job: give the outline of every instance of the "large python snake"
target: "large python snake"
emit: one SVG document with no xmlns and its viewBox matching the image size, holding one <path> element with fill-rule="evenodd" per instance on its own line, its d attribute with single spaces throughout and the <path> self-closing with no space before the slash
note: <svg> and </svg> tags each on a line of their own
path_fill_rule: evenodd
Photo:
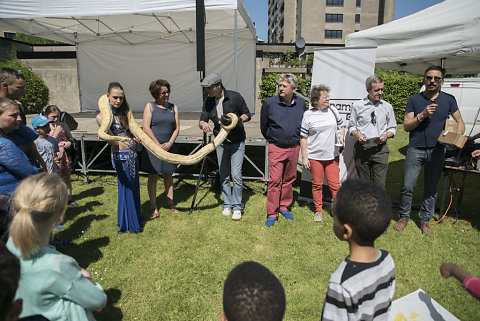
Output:
<svg viewBox="0 0 480 321">
<path fill-rule="evenodd" d="M 158 158 L 169 163 L 185 165 L 192 165 L 198 163 L 207 155 L 221 145 L 226 138 L 230 130 L 234 128 L 237 124 L 238 120 L 238 116 L 232 113 L 227 114 L 231 119 L 232 121 L 230 125 L 226 126 L 222 124 L 220 132 L 211 143 L 207 144 L 194 154 L 190 155 L 181 155 L 167 152 L 159 146 L 143 131 L 135 120 L 129 105 L 128 108 L 128 114 L 129 130 L 135 137 L 139 138 L 144 146 L 153 154 Z M 109 135 L 108 132 L 113 120 L 113 114 L 110 107 L 107 95 L 105 94 L 99 98 L 98 106 L 102 116 L 102 122 L 98 130 L 98 137 L 108 142 L 115 141 L 127 141 L 131 139 L 127 137 Z"/>
</svg>

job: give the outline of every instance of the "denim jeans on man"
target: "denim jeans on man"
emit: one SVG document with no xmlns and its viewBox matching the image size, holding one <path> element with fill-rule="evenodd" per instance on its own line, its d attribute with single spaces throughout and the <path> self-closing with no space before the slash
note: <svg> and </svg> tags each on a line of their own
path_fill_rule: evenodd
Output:
<svg viewBox="0 0 480 321">
<path fill-rule="evenodd" d="M 399 214 L 401 219 L 409 220 L 412 204 L 413 190 L 415 186 L 420 172 L 424 165 L 424 192 L 419 217 L 421 222 L 429 222 L 434 212 L 437 193 L 437 186 L 440 178 L 444 163 L 444 147 L 438 143 L 435 147 L 408 147 L 404 168 L 403 179 L 400 195 Z"/>
<path fill-rule="evenodd" d="M 219 170 L 222 193 L 224 203 L 223 204 L 223 208 L 231 208 L 233 211 L 238 210 L 243 210 L 244 206 L 242 203 L 242 190 L 243 186 L 242 175 L 242 168 L 245 151 L 245 141 L 237 143 L 224 143 L 217 147 L 216 151 L 217 153 L 217 158 L 219 162 Z M 233 189 L 230 184 L 230 174 L 233 181 Z"/>
</svg>

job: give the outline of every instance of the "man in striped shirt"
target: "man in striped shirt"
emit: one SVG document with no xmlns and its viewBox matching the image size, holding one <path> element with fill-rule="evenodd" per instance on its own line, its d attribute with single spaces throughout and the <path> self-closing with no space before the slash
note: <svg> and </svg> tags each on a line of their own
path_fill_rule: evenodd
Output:
<svg viewBox="0 0 480 321">
<path fill-rule="evenodd" d="M 384 233 L 390 222 L 392 215 L 390 200 L 385 190 L 379 185 L 363 179 L 349 179 L 343 183 L 336 196 L 333 207 L 334 225 L 334 233 L 340 240 L 349 242 L 350 254 L 331 276 L 326 298 L 323 305 L 322 320 L 387 320 L 395 288 L 395 271 L 393 258 L 387 251 L 376 249 L 374 245 L 374 240 Z"/>
</svg>

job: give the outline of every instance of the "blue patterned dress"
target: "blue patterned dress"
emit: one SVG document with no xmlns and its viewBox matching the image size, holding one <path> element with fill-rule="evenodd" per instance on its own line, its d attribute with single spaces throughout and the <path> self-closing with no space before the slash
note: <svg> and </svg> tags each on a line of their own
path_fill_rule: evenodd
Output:
<svg viewBox="0 0 480 321">
<path fill-rule="evenodd" d="M 140 225 L 143 220 L 141 215 L 139 183 L 138 164 L 136 149 L 136 143 L 132 140 L 127 143 L 129 149 L 125 150 L 121 150 L 112 148 L 111 153 L 112 164 L 117 173 L 118 189 L 117 219 L 119 228 L 118 233 L 133 232 L 142 232 L 143 230 Z M 122 128 L 115 116 L 110 128 L 113 135 L 118 136 L 128 137 L 127 131 Z"/>
</svg>

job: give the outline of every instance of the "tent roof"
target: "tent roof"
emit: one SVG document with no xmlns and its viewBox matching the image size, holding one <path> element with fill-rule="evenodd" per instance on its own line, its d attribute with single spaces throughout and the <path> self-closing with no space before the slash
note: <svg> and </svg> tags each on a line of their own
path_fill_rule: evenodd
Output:
<svg viewBox="0 0 480 321">
<path fill-rule="evenodd" d="M 165 40 L 191 43 L 195 42 L 196 0 L 116 0 L 112 1 L 102 0 L 64 0 L 60 1 L 42 0 L 1 0 L 0 5 L 0 26 L 20 32 L 72 44 L 90 42 L 98 40 L 129 44 L 140 44 Z M 218 36 L 232 35 L 237 26 L 238 37 L 255 37 L 255 28 L 241 0 L 205 0 L 206 18 L 205 30 L 207 39 Z M 236 8 L 239 13 L 236 26 L 234 16 Z"/>
<path fill-rule="evenodd" d="M 390 68 L 418 73 L 422 73 L 427 66 L 440 65 L 442 58 L 446 58 L 443 63 L 448 73 L 480 73 L 480 0 L 444 0 L 443 2 L 416 13 L 389 23 L 348 35 L 346 41 L 346 46 L 377 46 L 377 66 L 384 68 Z"/>
</svg>

